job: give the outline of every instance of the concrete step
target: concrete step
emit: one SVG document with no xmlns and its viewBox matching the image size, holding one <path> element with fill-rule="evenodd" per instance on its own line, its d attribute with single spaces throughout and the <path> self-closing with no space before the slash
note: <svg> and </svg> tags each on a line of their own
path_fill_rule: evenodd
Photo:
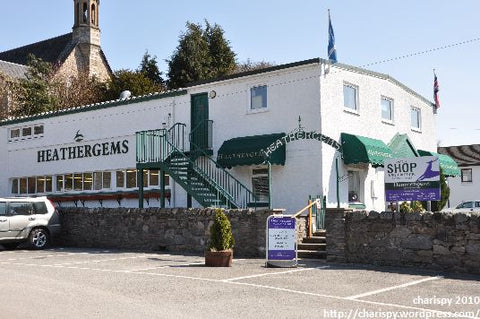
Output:
<svg viewBox="0 0 480 319">
<path fill-rule="evenodd" d="M 320 230 L 315 230 L 317 231 L 313 232 L 313 236 L 324 237 L 326 236 L 326 230 L 322 229 L 318 229 Z"/>
<path fill-rule="evenodd" d="M 326 251 L 307 250 L 297 250 L 298 258 L 320 259 L 325 259 L 327 255 Z"/>
<path fill-rule="evenodd" d="M 312 250 L 321 251 L 325 251 L 326 247 L 326 243 L 299 243 L 297 246 L 298 250 Z"/>
<path fill-rule="evenodd" d="M 308 238 L 309 237 L 305 237 L 302 239 L 302 243 L 325 243 L 326 241 L 326 237 L 315 236 Z"/>
</svg>

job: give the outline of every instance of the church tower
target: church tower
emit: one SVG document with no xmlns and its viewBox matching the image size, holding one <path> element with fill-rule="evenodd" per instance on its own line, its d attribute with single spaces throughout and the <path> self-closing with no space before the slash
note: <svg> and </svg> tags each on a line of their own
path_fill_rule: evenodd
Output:
<svg viewBox="0 0 480 319">
<path fill-rule="evenodd" d="M 79 71 L 82 69 L 87 71 L 90 76 L 95 76 L 101 80 L 107 79 L 110 75 L 106 60 L 101 49 L 99 21 L 99 10 L 100 0 L 74 0 L 74 22 L 72 36 L 73 43 L 76 43 L 76 63 Z"/>
<path fill-rule="evenodd" d="M 78 43 L 85 43 L 93 45 L 100 47 L 100 40 L 99 17 L 99 0 L 74 0 L 74 15 L 73 38 L 74 41 L 78 41 Z"/>
</svg>

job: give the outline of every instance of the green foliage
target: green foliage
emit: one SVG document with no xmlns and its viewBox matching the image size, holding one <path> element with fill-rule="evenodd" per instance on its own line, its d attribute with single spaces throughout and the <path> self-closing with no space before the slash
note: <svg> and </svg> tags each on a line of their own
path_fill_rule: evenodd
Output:
<svg viewBox="0 0 480 319">
<path fill-rule="evenodd" d="M 232 232 L 231 224 L 224 212 L 220 209 L 217 209 L 212 226 L 210 228 L 210 240 L 208 248 L 212 251 L 219 251 L 231 249 L 233 248 L 235 241 Z"/>
<path fill-rule="evenodd" d="M 122 91 L 129 90 L 133 96 L 138 96 L 143 95 L 162 90 L 162 89 L 155 85 L 146 75 L 141 72 L 122 69 L 122 70 L 115 71 L 113 76 L 107 85 L 108 89 L 106 93 L 106 98 L 111 100 L 114 99 L 118 99 Z"/>
<path fill-rule="evenodd" d="M 138 71 L 151 81 L 155 86 L 158 86 L 163 88 L 164 84 L 164 81 L 162 77 L 162 73 L 159 69 L 158 66 L 157 57 L 155 56 L 153 57 L 146 51 L 143 57 L 139 68 Z"/>
<path fill-rule="evenodd" d="M 238 63 L 236 66 L 236 68 L 234 73 L 239 73 L 243 72 L 254 71 L 263 69 L 275 66 L 275 64 L 270 62 L 263 61 L 257 62 L 252 61 L 248 58 L 246 62 Z"/>
<path fill-rule="evenodd" d="M 414 201 L 412 204 L 412 211 L 415 212 L 423 212 L 424 210 L 424 208 L 421 202 L 417 201 Z"/>
<path fill-rule="evenodd" d="M 446 181 L 446 179 L 442 169 L 440 169 L 440 176 L 441 196 L 441 200 L 439 201 L 434 201 L 431 203 L 431 207 L 432 211 L 440 211 L 444 208 L 448 201 L 450 194 L 450 189 Z"/>
<path fill-rule="evenodd" d="M 21 79 L 17 87 L 17 91 L 15 95 L 17 99 L 16 103 L 18 107 L 12 111 L 12 115 L 17 116 L 27 116 L 36 114 L 56 109 L 57 105 L 57 101 L 55 97 L 51 92 L 50 87 L 50 81 L 53 75 L 53 68 L 51 64 L 35 57 L 31 53 L 28 57 L 28 62 L 29 70 L 26 76 L 26 79 Z"/>
<path fill-rule="evenodd" d="M 179 44 L 168 62 L 169 67 L 168 76 L 168 85 L 169 89 L 174 89 L 187 86 L 190 83 L 202 80 L 206 80 L 223 76 L 233 73 L 236 65 L 235 60 L 235 54 L 231 49 L 229 43 L 224 37 L 224 32 L 222 28 L 216 24 L 212 27 L 207 20 L 205 30 L 201 25 L 188 22 L 186 25 L 187 31 L 180 36 L 179 40 Z"/>
<path fill-rule="evenodd" d="M 413 209 L 411 208 L 409 203 L 407 202 L 403 202 L 400 206 L 399 210 L 400 210 L 401 213 L 412 213 L 413 211 Z"/>
</svg>

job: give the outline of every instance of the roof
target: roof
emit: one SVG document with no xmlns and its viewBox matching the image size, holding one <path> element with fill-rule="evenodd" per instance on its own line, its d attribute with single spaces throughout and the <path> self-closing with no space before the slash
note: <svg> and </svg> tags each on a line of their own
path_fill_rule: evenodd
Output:
<svg viewBox="0 0 480 319">
<path fill-rule="evenodd" d="M 31 121 L 41 118 L 53 117 L 61 115 L 87 111 L 97 109 L 100 104 L 102 108 L 132 103 L 132 99 L 142 100 L 149 99 L 161 98 L 175 94 L 175 91 L 166 94 L 158 93 L 135 97 L 125 100 L 117 100 L 98 103 L 93 105 L 79 106 L 70 109 L 42 114 L 25 117 L 9 119 L 5 121 L 0 121 L 0 126 L 16 123 Z M 290 68 L 313 64 L 329 64 L 329 61 L 319 58 L 314 58 L 312 59 L 280 65 L 258 70 L 249 71 L 238 73 L 223 77 L 189 84 L 187 87 L 176 90 L 180 95 L 185 94 L 188 89 L 196 86 L 240 78 L 253 75 L 260 74 L 282 70 Z M 398 81 L 385 74 L 375 72 L 344 64 L 336 63 L 333 66 L 359 73 L 372 76 L 390 81 L 395 84 L 401 87 L 433 107 L 435 107 L 433 103 L 407 87 Z M 0 54 L 0 60 L 2 57 L 1 52 Z"/>
<path fill-rule="evenodd" d="M 26 78 L 26 73 L 28 72 L 28 68 L 27 66 L 0 60 L 0 74 L 3 74 L 11 78 L 19 79 L 20 78 Z"/>
<path fill-rule="evenodd" d="M 438 147 L 438 153 L 449 155 L 451 157 L 457 162 L 459 166 L 480 166 L 480 144 L 473 144 L 471 145 L 450 146 L 446 147 Z"/>
<path fill-rule="evenodd" d="M 0 60 L 6 61 L 19 64 L 27 65 L 28 61 L 28 55 L 33 54 L 38 58 L 40 58 L 44 61 L 54 64 L 63 62 L 71 51 L 75 46 L 72 39 L 72 33 L 68 33 L 57 37 L 24 46 L 6 51 L 0 53 Z M 68 52 L 65 52 L 66 48 Z"/>
</svg>

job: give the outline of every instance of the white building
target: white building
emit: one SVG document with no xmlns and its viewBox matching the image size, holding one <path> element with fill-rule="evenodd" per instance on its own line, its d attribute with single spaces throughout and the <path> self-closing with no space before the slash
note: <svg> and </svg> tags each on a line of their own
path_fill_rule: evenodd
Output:
<svg viewBox="0 0 480 319">
<path fill-rule="evenodd" d="M 30 117 L 0 122 L 0 140 L 5 151 L 0 154 L 4 169 L 0 173 L 0 196 L 45 194 L 62 205 L 139 207 L 138 197 L 144 197 L 143 206 L 160 206 L 167 197 L 165 205 L 169 207 L 222 205 L 227 206 L 266 206 L 270 198 L 272 206 L 294 212 L 303 207 L 311 195 L 326 196 L 327 206 L 358 207 L 370 210 L 385 210 L 382 159 L 391 157 L 418 156 L 417 148 L 430 152 L 437 150 L 434 107 L 432 103 L 394 79 L 386 75 L 338 63 L 332 65 L 321 59 L 311 59 L 197 84 L 177 91 L 113 101 Z M 270 166 L 265 163 L 265 154 L 269 155 Z"/>
<path fill-rule="evenodd" d="M 474 144 L 472 145 L 451 146 L 445 147 L 439 147 L 438 152 L 449 156 L 457 162 L 460 169 L 460 175 L 458 176 L 449 178 L 448 182 L 450 190 L 449 207 L 455 207 L 460 203 L 464 201 L 480 199 L 480 144 Z"/>
</svg>

